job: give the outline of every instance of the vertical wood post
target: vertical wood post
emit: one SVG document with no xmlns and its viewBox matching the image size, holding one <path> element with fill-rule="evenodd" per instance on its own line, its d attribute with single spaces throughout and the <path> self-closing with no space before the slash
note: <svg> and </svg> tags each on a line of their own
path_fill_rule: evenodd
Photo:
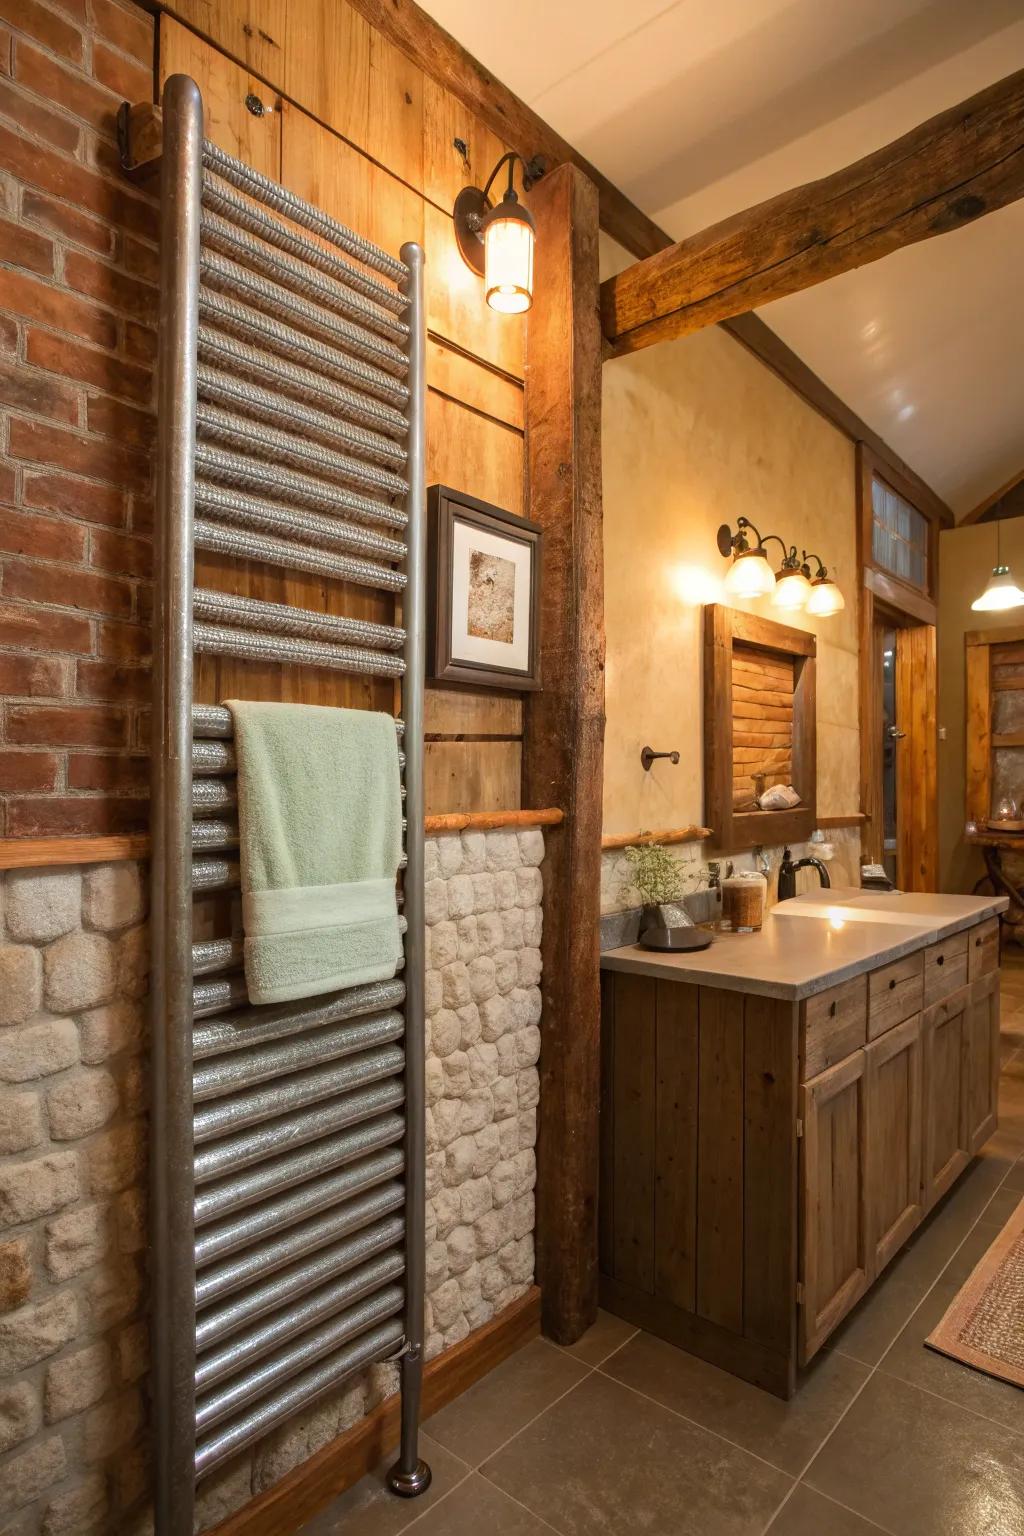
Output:
<svg viewBox="0 0 1024 1536">
<path fill-rule="evenodd" d="M 529 196 L 537 228 L 535 294 L 528 325 L 526 391 L 528 515 L 544 527 L 541 633 L 542 691 L 528 696 L 524 726 L 524 804 L 560 806 L 566 814 L 562 827 L 550 829 L 545 870 L 541 1079 L 538 1138 L 537 1246 L 545 1332 L 559 1343 L 573 1342 L 594 1319 L 597 1306 L 597 1215 L 600 1016 L 599 939 L 604 713 L 604 632 L 601 467 L 601 340 L 598 305 L 598 198 L 595 186 L 574 166 L 565 164 L 544 178 Z"/>
</svg>

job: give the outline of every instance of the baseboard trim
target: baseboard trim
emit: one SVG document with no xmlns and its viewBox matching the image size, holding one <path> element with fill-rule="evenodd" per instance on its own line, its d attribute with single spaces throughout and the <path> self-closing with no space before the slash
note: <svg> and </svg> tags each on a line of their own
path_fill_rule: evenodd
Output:
<svg viewBox="0 0 1024 1536">
<path fill-rule="evenodd" d="M 323 1448 L 273 1486 L 202 1536 L 286 1536 L 363 1477 L 397 1444 L 399 1429 L 399 1397 L 387 1399 L 354 1427 Z M 540 1331 L 540 1289 L 535 1286 L 488 1323 L 425 1366 L 423 1389 L 423 1419 L 428 1417 L 461 1394 Z"/>
</svg>

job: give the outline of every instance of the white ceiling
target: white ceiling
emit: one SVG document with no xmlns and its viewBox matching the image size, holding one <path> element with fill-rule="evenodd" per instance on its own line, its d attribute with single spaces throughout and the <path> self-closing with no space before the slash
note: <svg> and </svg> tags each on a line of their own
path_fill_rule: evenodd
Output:
<svg viewBox="0 0 1024 1536">
<path fill-rule="evenodd" d="M 681 238 L 745 207 L 848 164 L 1024 65 L 1024 0 L 658 0 L 521 0 L 501 7 L 474 0 L 420 0 L 431 15 L 673 236 Z M 931 240 L 762 309 L 761 315 L 803 359 L 961 514 L 1024 469 L 1024 285 L 1020 280 L 1024 235 L 1024 203 L 1018 203 L 951 235 Z"/>
</svg>

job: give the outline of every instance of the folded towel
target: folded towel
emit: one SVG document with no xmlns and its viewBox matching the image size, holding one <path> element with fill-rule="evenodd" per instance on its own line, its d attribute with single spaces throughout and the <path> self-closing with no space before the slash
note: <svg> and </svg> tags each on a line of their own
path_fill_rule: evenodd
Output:
<svg viewBox="0 0 1024 1536">
<path fill-rule="evenodd" d="M 402 804 L 397 734 L 392 716 L 368 711 L 288 704 L 226 701 L 233 717 L 237 758 L 245 969 L 249 999 L 254 1004 L 277 1003 L 394 976 L 401 955 L 396 886 L 402 843 Z"/>
</svg>

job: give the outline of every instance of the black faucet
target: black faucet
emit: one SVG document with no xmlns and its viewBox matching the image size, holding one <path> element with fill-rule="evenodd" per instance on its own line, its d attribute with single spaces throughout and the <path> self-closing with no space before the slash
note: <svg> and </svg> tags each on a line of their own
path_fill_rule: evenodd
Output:
<svg viewBox="0 0 1024 1536">
<path fill-rule="evenodd" d="M 801 868 L 812 867 L 818 871 L 821 887 L 830 889 L 831 883 L 829 873 L 825 864 L 817 858 L 807 857 L 794 862 L 792 858 L 790 849 L 787 845 L 784 850 L 782 861 L 779 868 L 777 898 L 779 902 L 796 897 L 796 874 Z"/>
</svg>

